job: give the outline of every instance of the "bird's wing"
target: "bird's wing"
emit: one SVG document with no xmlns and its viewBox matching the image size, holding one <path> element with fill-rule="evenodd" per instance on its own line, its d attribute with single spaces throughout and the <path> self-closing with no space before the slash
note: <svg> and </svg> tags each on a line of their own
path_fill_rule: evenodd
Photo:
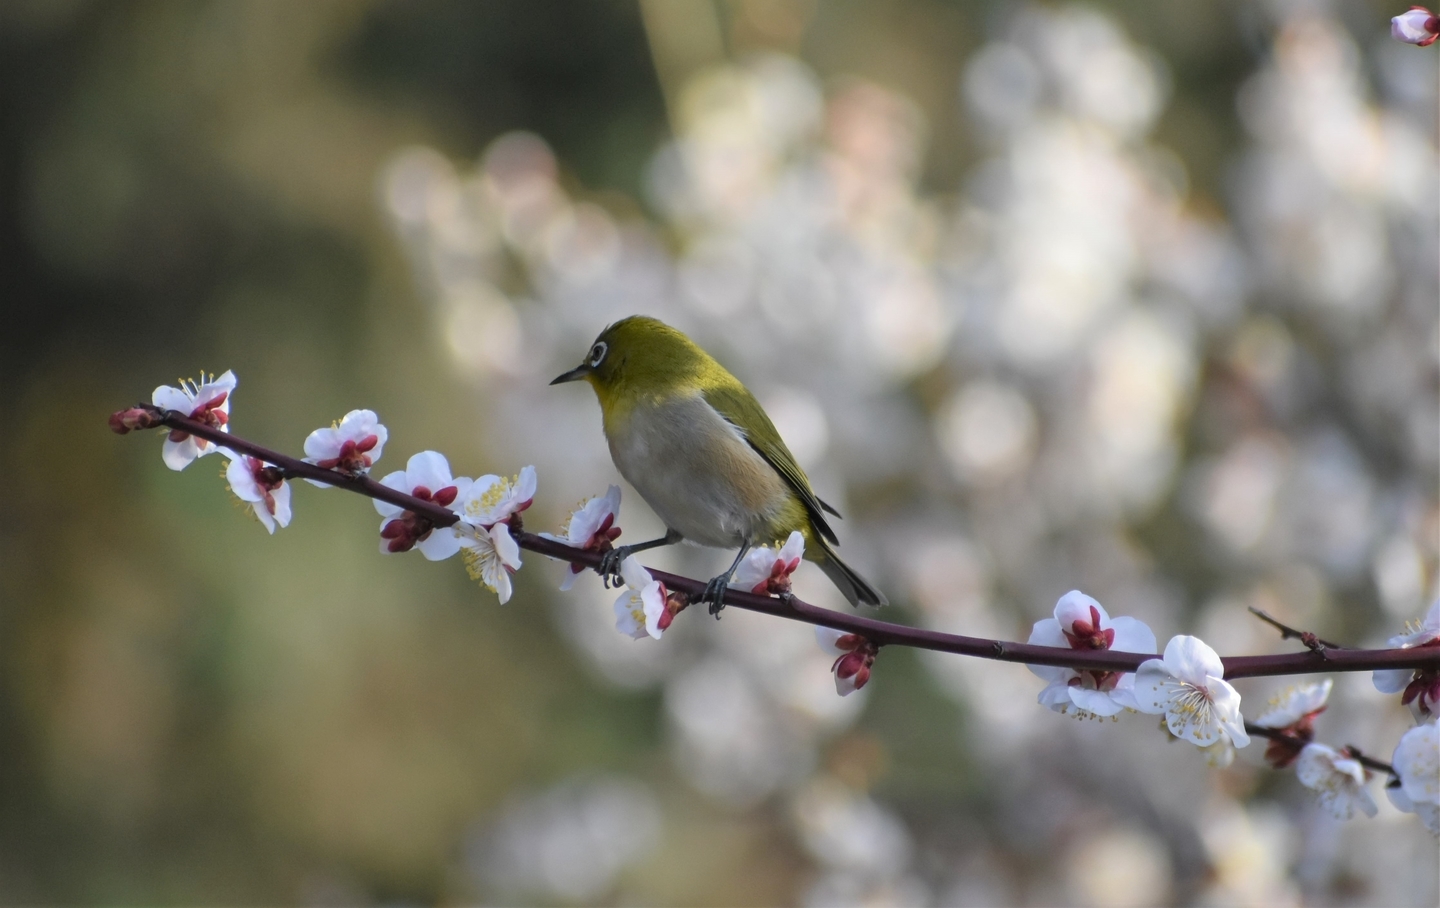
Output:
<svg viewBox="0 0 1440 908">
<path fill-rule="evenodd" d="M 747 389 L 737 383 L 733 386 L 721 386 L 703 391 L 704 399 L 727 421 L 738 429 L 750 445 L 785 481 L 794 491 L 804 505 L 817 532 L 828 541 L 838 544 L 838 539 L 825 519 L 824 512 L 840 516 L 834 508 L 819 499 L 811 488 L 807 478 L 763 409 Z"/>
</svg>

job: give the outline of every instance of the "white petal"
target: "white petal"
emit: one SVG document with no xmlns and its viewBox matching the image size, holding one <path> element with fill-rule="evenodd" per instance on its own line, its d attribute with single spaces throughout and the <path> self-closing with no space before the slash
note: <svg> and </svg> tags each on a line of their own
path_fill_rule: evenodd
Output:
<svg viewBox="0 0 1440 908">
<path fill-rule="evenodd" d="M 1142 663 L 1135 675 L 1133 686 L 1133 694 L 1136 710 L 1149 714 L 1162 714 L 1166 712 L 1170 701 L 1171 689 L 1176 682 L 1161 659 L 1152 659 Z"/>
<path fill-rule="evenodd" d="M 1071 669 L 1062 666 L 1026 665 L 1034 675 L 1050 683 L 1062 682 L 1068 684 L 1069 679 L 1078 677 L 1078 673 Z"/>
<path fill-rule="evenodd" d="M 1407 687 L 1414 675 L 1414 669 L 1408 669 L 1385 670 L 1378 670 L 1374 672 L 1372 678 L 1374 686 L 1379 692 L 1389 694 L 1400 693 Z"/>
<path fill-rule="evenodd" d="M 840 696 L 847 696 L 854 692 L 858 689 L 856 683 L 858 675 L 852 675 L 847 678 L 841 678 L 837 673 L 834 675 L 837 692 Z"/>
<path fill-rule="evenodd" d="M 778 553 L 778 557 L 784 559 L 787 563 L 796 558 L 803 558 L 804 548 L 804 535 L 797 530 L 792 532 Z"/>
<path fill-rule="evenodd" d="M 606 503 L 602 498 L 595 497 L 588 500 L 579 508 L 574 511 L 567 525 L 566 537 L 560 541 L 572 546 L 582 546 L 587 545 L 604 521 Z"/>
<path fill-rule="evenodd" d="M 427 536 L 416 543 L 416 547 L 429 561 L 440 561 L 450 558 L 458 552 L 461 546 L 460 538 L 451 527 L 435 527 Z"/>
<path fill-rule="evenodd" d="M 500 564 L 512 571 L 521 568 L 520 549 L 510 534 L 508 524 L 498 524 L 489 531 L 489 535 L 493 543 Z M 509 585 L 507 576 L 506 584 Z"/>
<path fill-rule="evenodd" d="M 1217 653 L 1196 636 L 1180 635 L 1172 638 L 1167 644 L 1163 659 L 1169 671 L 1179 679 L 1196 686 L 1203 686 L 1207 677 L 1224 677 L 1223 665 Z"/>
<path fill-rule="evenodd" d="M 1322 708 L 1325 704 L 1333 684 L 1332 679 L 1326 678 L 1319 682 L 1309 682 L 1288 687 L 1272 698 L 1253 723 L 1262 727 L 1280 729 L 1295 723 L 1306 715 Z"/>
<path fill-rule="evenodd" d="M 1416 804 L 1414 812 L 1428 831 L 1436 836 L 1440 836 L 1440 806 L 1425 804 Z"/>
<path fill-rule="evenodd" d="M 1440 599 L 1437 600 L 1431 604 L 1421 622 L 1422 629 L 1430 631 L 1436 636 L 1440 636 Z"/>
<path fill-rule="evenodd" d="M 1410 729 L 1402 738 L 1395 749 L 1391 762 L 1400 776 L 1405 794 L 1416 804 L 1431 804 L 1440 806 L 1440 727 L 1433 722 Z"/>
<path fill-rule="evenodd" d="M 1111 699 L 1123 708 L 1140 712 L 1135 696 L 1134 689 L 1135 676 L 1131 674 L 1124 674 L 1119 680 L 1116 686 L 1110 693 Z"/>
<path fill-rule="evenodd" d="M 416 453 L 409 458 L 405 472 L 408 486 L 404 491 L 411 494 L 414 488 L 423 486 L 433 493 L 452 484 L 452 479 L 448 462 L 442 453 L 427 450 Z"/>
<path fill-rule="evenodd" d="M 1073 590 L 1060 597 L 1053 612 L 1059 626 L 1064 630 L 1073 632 L 1073 623 L 1078 620 L 1090 624 L 1091 615 L 1089 610 L 1092 606 L 1098 610 L 1102 627 L 1108 626 L 1109 618 L 1108 614 L 1097 600 L 1077 590 Z"/>
<path fill-rule="evenodd" d="M 644 588 L 653 581 L 653 576 L 631 555 L 623 560 L 620 566 L 621 577 L 630 589 L 639 590 Z"/>
<path fill-rule="evenodd" d="M 181 389 L 170 386 L 163 385 L 156 388 L 152 395 L 152 403 L 155 407 L 165 410 L 176 410 L 188 416 L 193 408 L 193 399 Z"/>
<path fill-rule="evenodd" d="M 513 588 L 509 572 L 502 566 L 493 570 L 487 577 L 487 581 L 495 591 L 500 604 L 505 604 L 511 599 Z"/>
<path fill-rule="evenodd" d="M 412 489 L 408 480 L 407 471 L 395 471 L 386 475 L 379 481 L 382 486 L 410 495 Z M 383 517 L 394 517 L 403 513 L 404 509 L 393 504 L 376 499 L 371 499 L 376 509 Z"/>
<path fill-rule="evenodd" d="M 520 505 L 533 500 L 537 490 L 537 476 L 535 466 L 528 465 L 519 472 L 513 491 L 516 504 Z"/>
<path fill-rule="evenodd" d="M 1244 721 L 1240 709 L 1241 697 L 1234 687 L 1220 678 L 1209 677 L 1205 686 L 1210 694 L 1214 716 L 1221 726 L 1226 731 L 1237 748 L 1242 748 L 1248 745 L 1250 738 L 1244 727 Z"/>
<path fill-rule="evenodd" d="M 1431 17 L 1431 13 L 1427 9 L 1413 8 L 1406 12 L 1392 18 L 1392 37 L 1396 40 L 1412 44 L 1418 44 L 1429 39 L 1432 34 L 1426 27 Z"/>
<path fill-rule="evenodd" d="M 201 454 L 194 437 L 189 435 L 184 441 L 176 442 L 166 438 L 162 447 L 162 459 L 166 466 L 175 471 L 183 470 Z"/>
<path fill-rule="evenodd" d="M 1035 622 L 1027 643 L 1033 645 L 1068 648 L 1068 641 L 1061 632 L 1059 623 L 1054 617 Z M 1026 665 L 1033 674 L 1047 681 L 1067 680 L 1077 676 L 1073 670 L 1058 666 L 1032 665 Z"/>
<path fill-rule="evenodd" d="M 1101 717 L 1108 717 L 1116 715 L 1124 710 L 1124 705 L 1115 701 L 1110 693 L 1088 689 L 1078 686 L 1073 686 L 1068 689 L 1072 701 L 1077 707 Z"/>
<path fill-rule="evenodd" d="M 291 500 L 291 488 L 289 482 L 282 482 L 279 487 L 272 492 L 275 508 L 274 517 L 280 527 L 288 527 L 292 517 Z"/>
<path fill-rule="evenodd" d="M 823 651 L 837 657 L 851 651 L 837 646 L 837 641 L 842 637 L 847 636 L 847 632 L 817 625 L 814 629 L 817 642 Z"/>
<path fill-rule="evenodd" d="M 262 524 L 266 528 L 268 533 L 273 535 L 276 528 L 276 520 L 270 513 L 263 501 L 252 502 L 252 508 Z"/>
<path fill-rule="evenodd" d="M 303 449 L 307 459 L 313 461 L 325 460 L 338 456 L 342 442 L 337 427 L 325 427 L 314 430 L 307 436 L 303 445 Z"/>
<path fill-rule="evenodd" d="M 622 593 L 615 602 L 616 627 L 619 632 L 635 639 L 643 639 L 649 635 L 645 623 L 645 615 L 641 595 L 637 590 L 629 589 Z"/>
<path fill-rule="evenodd" d="M 562 591 L 567 591 L 571 589 L 582 572 L 577 572 L 573 571 L 568 563 L 566 562 L 562 582 L 559 588 Z"/>
<path fill-rule="evenodd" d="M 232 492 L 243 501 L 250 502 L 262 502 L 265 494 L 259 487 L 245 457 L 231 454 L 228 450 L 224 451 L 231 461 L 226 469 L 226 480 Z"/>
<path fill-rule="evenodd" d="M 759 585 L 767 581 L 771 575 L 776 559 L 776 553 L 768 547 L 761 546 L 748 552 L 737 568 L 729 584 L 730 588 L 751 592 Z"/>
<path fill-rule="evenodd" d="M 1109 649 L 1125 652 L 1147 654 L 1156 652 L 1156 639 L 1152 631 L 1143 621 L 1128 616 L 1114 618 L 1110 625 L 1115 631 L 1115 637 Z"/>
<path fill-rule="evenodd" d="M 1056 679 L 1044 687 L 1037 697 L 1037 702 L 1041 705 L 1061 713 L 1066 712 L 1073 704 L 1070 695 L 1068 680 Z M 1062 669 L 1073 676 L 1074 672 Z"/>
<path fill-rule="evenodd" d="M 661 639 L 662 631 L 659 626 L 659 619 L 664 614 L 666 607 L 663 585 L 658 582 L 652 582 L 644 587 L 640 593 L 644 617 L 644 629 L 649 636 L 655 639 Z"/>
<path fill-rule="evenodd" d="M 234 390 L 238 383 L 238 378 L 234 375 L 233 370 L 227 370 L 212 382 L 208 386 L 218 390 L 222 390 L 228 393 Z"/>
</svg>

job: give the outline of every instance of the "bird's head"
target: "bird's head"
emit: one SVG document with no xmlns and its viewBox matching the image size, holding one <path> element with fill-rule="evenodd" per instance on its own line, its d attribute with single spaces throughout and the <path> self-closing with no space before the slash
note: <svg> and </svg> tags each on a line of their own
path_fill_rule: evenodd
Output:
<svg viewBox="0 0 1440 908">
<path fill-rule="evenodd" d="M 636 315 L 620 320 L 605 328 L 591 345 L 580 365 L 552 380 L 551 385 L 584 379 L 593 386 L 603 406 L 618 395 L 661 393 L 694 382 L 705 370 L 710 358 L 681 332 L 654 318 Z"/>
</svg>

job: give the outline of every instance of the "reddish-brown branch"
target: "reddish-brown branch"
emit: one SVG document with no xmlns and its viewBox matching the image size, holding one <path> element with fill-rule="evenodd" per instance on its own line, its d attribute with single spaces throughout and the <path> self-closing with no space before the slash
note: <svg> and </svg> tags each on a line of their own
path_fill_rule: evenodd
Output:
<svg viewBox="0 0 1440 908">
<path fill-rule="evenodd" d="M 1112 651 L 1073 650 L 949 634 L 826 609 L 792 598 L 787 601 L 730 589 L 724 599 L 729 606 L 861 635 L 879 645 L 899 645 L 1001 661 L 1089 670 L 1132 672 L 1155 655 Z M 437 525 L 448 526 L 458 522 L 458 515 L 443 506 L 385 487 L 366 476 L 348 476 L 292 458 L 191 419 L 176 411 L 160 411 L 142 404 L 139 408 L 157 413 L 159 424 L 180 430 L 282 468 L 287 477 L 315 479 L 423 515 Z M 1440 648 L 1367 650 L 1339 648 L 1288 654 L 1223 657 L 1226 678 L 1413 668 L 1440 668 Z M 597 568 L 602 556 L 519 530 L 513 534 L 519 547 L 586 567 Z M 704 593 L 705 581 L 654 570 L 650 572 L 670 589 L 698 598 Z"/>
</svg>

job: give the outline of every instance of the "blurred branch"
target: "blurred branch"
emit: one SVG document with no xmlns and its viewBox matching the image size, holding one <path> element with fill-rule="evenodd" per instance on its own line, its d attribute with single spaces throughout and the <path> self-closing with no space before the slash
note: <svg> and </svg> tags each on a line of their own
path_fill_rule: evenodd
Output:
<svg viewBox="0 0 1440 908">
<path fill-rule="evenodd" d="M 766 597 L 731 589 L 723 599 L 730 606 L 859 635 L 878 645 L 899 645 L 1001 661 L 1095 671 L 1132 672 L 1157 655 L 1111 651 L 1084 651 L 949 634 L 833 611 L 798 600 Z M 445 507 L 389 488 L 364 475 L 352 476 L 308 464 L 179 414 L 140 403 L 135 409 L 151 415 L 154 425 L 180 430 L 279 467 L 287 477 L 312 479 L 392 504 L 421 516 L 441 527 L 459 523 L 459 515 Z M 1222 657 L 1226 678 L 1399 669 L 1440 669 L 1440 647 L 1405 649 L 1339 649 L 1274 655 Z M 571 563 L 597 569 L 603 554 L 578 549 L 523 531 L 515 519 L 512 535 L 521 548 Z M 650 573 L 669 588 L 699 599 L 707 582 L 652 569 Z"/>
<path fill-rule="evenodd" d="M 723 62 L 726 55 L 719 16 L 713 0 L 640 0 L 640 10 L 658 80 L 666 102 L 672 133 L 679 134 L 681 126 L 680 95 L 682 87 L 696 71 Z"/>
<path fill-rule="evenodd" d="M 1278 729 L 1260 726 L 1246 721 L 1245 730 L 1252 736 L 1288 743 L 1294 745 L 1296 753 L 1310 741 L 1298 737 L 1286 729 Z M 1379 772 L 1384 772 L 1398 779 L 1398 774 L 1391 764 L 1367 756 L 1353 745 L 1346 745 L 1342 750 L 1348 756 L 1367 768 Z"/>
</svg>

